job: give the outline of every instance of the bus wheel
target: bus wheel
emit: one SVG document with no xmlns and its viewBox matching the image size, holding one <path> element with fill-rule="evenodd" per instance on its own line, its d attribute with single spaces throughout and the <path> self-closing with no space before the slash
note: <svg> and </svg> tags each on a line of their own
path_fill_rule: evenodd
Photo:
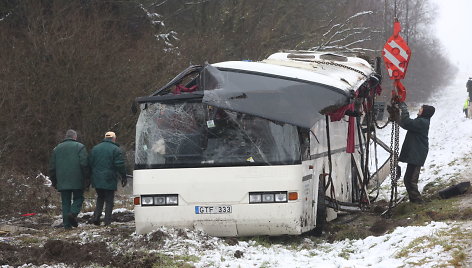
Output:
<svg viewBox="0 0 472 268">
<path fill-rule="evenodd" d="M 327 213 L 325 201 L 325 196 L 324 177 L 320 176 L 318 191 L 317 205 L 316 210 L 317 208 L 316 219 L 316 225 L 314 229 L 312 230 L 312 234 L 315 236 L 321 236 L 324 228 L 326 224 Z"/>
</svg>

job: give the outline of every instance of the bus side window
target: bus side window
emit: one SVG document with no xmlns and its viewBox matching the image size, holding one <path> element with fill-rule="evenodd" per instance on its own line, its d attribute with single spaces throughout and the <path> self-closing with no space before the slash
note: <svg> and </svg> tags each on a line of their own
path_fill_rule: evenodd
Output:
<svg viewBox="0 0 472 268">
<path fill-rule="evenodd" d="M 310 160 L 310 139 L 309 130 L 303 129 L 299 129 L 300 148 L 302 161 L 306 160 Z"/>
</svg>

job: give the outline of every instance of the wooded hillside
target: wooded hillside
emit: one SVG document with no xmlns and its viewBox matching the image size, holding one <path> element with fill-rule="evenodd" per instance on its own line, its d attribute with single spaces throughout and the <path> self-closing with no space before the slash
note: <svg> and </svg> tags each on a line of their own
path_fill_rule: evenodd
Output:
<svg viewBox="0 0 472 268">
<path fill-rule="evenodd" d="M 146 95 L 165 83 L 189 64 L 247 59 L 259 60 L 282 49 L 321 49 L 355 53 L 371 59 L 380 55 L 383 45 L 392 32 L 392 24 L 395 11 L 403 26 L 402 36 L 407 39 L 412 50 L 412 58 L 405 83 L 409 93 L 408 100 L 422 102 L 451 78 L 456 71 L 442 52 L 439 42 L 432 34 L 431 23 L 434 16 L 434 7 L 426 0 L 406 0 L 390 1 L 366 0 L 285 0 L 175 0 L 171 1 L 161 0 L 96 1 L 91 0 L 0 0 L 0 169 L 5 170 L 45 172 L 51 150 L 63 137 L 65 130 L 72 128 L 78 130 L 80 139 L 89 149 L 102 139 L 104 133 L 109 130 L 117 132 L 119 142 L 126 151 L 132 151 L 134 144 L 134 125 L 137 117 L 130 110 L 135 97 Z M 384 92 L 389 92 L 390 80 L 384 77 Z"/>
</svg>

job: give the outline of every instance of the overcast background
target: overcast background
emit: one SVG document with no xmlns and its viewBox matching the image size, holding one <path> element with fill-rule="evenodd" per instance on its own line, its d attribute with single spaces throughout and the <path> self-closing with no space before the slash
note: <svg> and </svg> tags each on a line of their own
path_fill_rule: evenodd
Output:
<svg viewBox="0 0 472 268">
<path fill-rule="evenodd" d="M 472 65 L 471 61 L 472 57 L 472 33 L 471 29 L 472 11 L 472 1 L 468 0 L 433 0 L 433 2 L 439 6 L 436 24 L 437 34 L 444 46 L 446 51 L 451 57 L 453 63 L 458 65 L 462 72 L 468 72 L 472 77 Z"/>
</svg>

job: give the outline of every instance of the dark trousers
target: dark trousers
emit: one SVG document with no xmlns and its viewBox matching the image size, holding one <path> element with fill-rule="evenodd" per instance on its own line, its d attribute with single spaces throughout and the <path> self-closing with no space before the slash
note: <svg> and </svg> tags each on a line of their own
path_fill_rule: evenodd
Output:
<svg viewBox="0 0 472 268">
<path fill-rule="evenodd" d="M 62 206 L 63 224 L 64 227 L 67 228 L 71 227 L 71 225 L 68 218 L 68 214 L 71 213 L 75 215 L 79 214 L 84 200 L 83 191 L 82 189 L 78 190 L 64 190 L 60 191 L 61 195 Z"/>
<path fill-rule="evenodd" d="M 408 164 L 404 176 L 404 182 L 406 189 L 408 193 L 410 202 L 416 202 L 421 200 L 421 195 L 418 190 L 418 182 L 421 166 L 414 165 L 412 164 Z"/>
<path fill-rule="evenodd" d="M 114 204 L 114 196 L 115 190 L 96 189 L 97 194 L 96 207 L 93 217 L 94 221 L 100 222 L 100 217 L 101 217 L 104 205 L 105 203 L 105 213 L 104 224 L 108 226 L 111 222 L 111 218 Z"/>
</svg>

